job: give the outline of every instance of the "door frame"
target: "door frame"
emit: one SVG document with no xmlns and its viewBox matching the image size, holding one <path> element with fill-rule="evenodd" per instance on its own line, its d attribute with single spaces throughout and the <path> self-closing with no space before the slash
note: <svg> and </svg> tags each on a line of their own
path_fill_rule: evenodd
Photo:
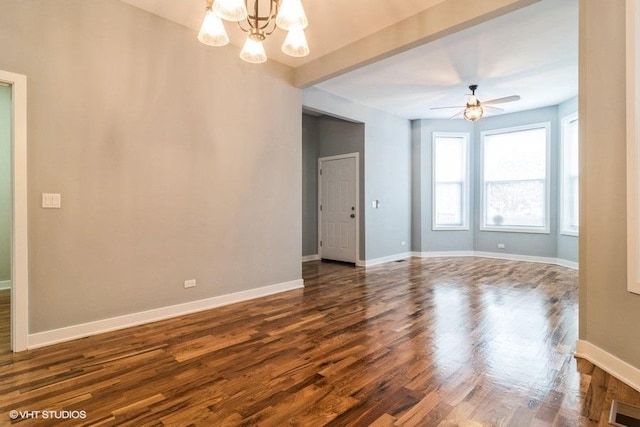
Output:
<svg viewBox="0 0 640 427">
<path fill-rule="evenodd" d="M 322 239 L 322 212 L 320 208 L 322 200 L 322 177 L 321 173 L 322 167 L 322 163 L 326 161 L 346 159 L 351 158 L 355 158 L 355 256 L 354 265 L 360 265 L 360 177 L 359 170 L 360 166 L 359 161 L 359 152 L 337 155 L 321 157 L 318 158 L 318 200 L 317 205 L 318 231 L 317 233 L 318 237 L 317 241 L 318 255 L 319 259 L 322 259 L 322 248 L 320 243 Z"/>
<path fill-rule="evenodd" d="M 12 281 L 11 292 L 11 347 L 14 353 L 28 349 L 28 294 L 29 290 L 28 271 L 28 253 L 27 188 L 27 76 L 0 70 L 0 82 L 11 85 L 12 114 L 11 123 L 13 203 L 12 232 L 12 266 L 11 277 Z"/>
</svg>

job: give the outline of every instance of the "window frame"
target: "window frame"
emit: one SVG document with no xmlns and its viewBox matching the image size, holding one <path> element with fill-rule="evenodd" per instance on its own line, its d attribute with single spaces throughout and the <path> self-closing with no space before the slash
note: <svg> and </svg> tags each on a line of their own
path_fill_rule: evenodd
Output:
<svg viewBox="0 0 640 427">
<path fill-rule="evenodd" d="M 482 131 L 480 141 L 480 164 L 479 171 L 480 193 L 480 210 L 479 227 L 480 231 L 503 232 L 522 233 L 545 234 L 550 234 L 551 213 L 550 198 L 550 160 L 551 162 L 550 143 L 551 125 L 548 120 L 547 122 L 543 122 L 505 128 L 501 128 Z M 484 176 L 485 168 L 485 140 L 487 136 L 509 133 L 515 133 L 535 129 L 545 129 L 546 138 L 545 145 L 545 211 L 544 226 L 539 227 L 521 226 L 503 226 L 488 224 L 486 220 L 487 197 L 485 189 L 486 185 Z"/>
<path fill-rule="evenodd" d="M 577 112 L 576 112 L 561 118 L 560 158 L 560 166 L 559 170 L 560 174 L 560 201 L 560 209 L 559 226 L 561 235 L 574 236 L 579 236 L 579 226 L 575 229 L 567 227 L 568 223 L 567 219 L 569 214 L 568 207 L 566 204 L 566 191 L 569 191 L 566 187 L 566 149 L 566 142 L 567 126 L 571 123 L 579 120 Z M 578 172 L 578 183 L 581 175 Z M 579 150 L 579 139 L 577 142 Z"/>
<path fill-rule="evenodd" d="M 432 177 L 431 186 L 431 199 L 432 231 L 461 231 L 470 230 L 470 189 L 471 185 L 470 138 L 470 133 L 466 132 L 442 132 L 436 131 L 432 133 L 431 162 L 431 173 Z M 462 225 L 438 225 L 436 222 L 436 169 L 435 165 L 436 155 L 436 138 L 458 138 L 462 139 L 464 145 L 463 149 L 465 165 L 463 169 L 465 174 L 463 182 L 461 212 Z"/>
</svg>

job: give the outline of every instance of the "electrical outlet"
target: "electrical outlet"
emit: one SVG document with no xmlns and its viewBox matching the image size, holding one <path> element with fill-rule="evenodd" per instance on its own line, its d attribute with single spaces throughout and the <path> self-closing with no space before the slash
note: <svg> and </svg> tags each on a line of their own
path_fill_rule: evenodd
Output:
<svg viewBox="0 0 640 427">
<path fill-rule="evenodd" d="M 196 279 L 191 279 L 189 280 L 185 280 L 184 283 L 184 288 L 191 288 L 196 286 Z"/>
<path fill-rule="evenodd" d="M 505 249 L 505 244 L 503 243 L 498 243 L 497 246 L 498 249 Z"/>
</svg>

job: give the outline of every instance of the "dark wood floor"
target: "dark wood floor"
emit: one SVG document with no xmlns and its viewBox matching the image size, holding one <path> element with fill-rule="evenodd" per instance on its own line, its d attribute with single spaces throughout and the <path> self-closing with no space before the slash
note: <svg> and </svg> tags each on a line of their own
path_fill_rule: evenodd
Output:
<svg viewBox="0 0 640 427">
<path fill-rule="evenodd" d="M 86 411 L 86 420 L 56 421 L 56 425 L 157 425 L 366 426 L 461 426 L 598 425 L 581 414 L 598 418 L 619 390 L 630 402 L 637 396 L 586 362 L 578 364 L 573 354 L 577 328 L 577 272 L 557 266 L 475 258 L 416 259 L 365 269 L 340 264 L 313 262 L 304 264 L 305 288 L 205 312 L 17 354 L 0 354 L 0 426 L 9 422 L 9 410 Z M 51 420 L 18 420 L 18 425 L 51 425 Z"/>
</svg>

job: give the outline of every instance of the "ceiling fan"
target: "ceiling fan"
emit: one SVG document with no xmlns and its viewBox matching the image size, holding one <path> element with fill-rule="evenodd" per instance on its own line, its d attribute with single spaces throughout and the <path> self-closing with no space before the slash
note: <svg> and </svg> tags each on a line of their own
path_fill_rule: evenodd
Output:
<svg viewBox="0 0 640 427">
<path fill-rule="evenodd" d="M 516 101 L 520 100 L 520 95 L 515 95 L 494 99 L 488 101 L 482 102 L 475 96 L 475 92 L 478 87 L 476 84 L 468 86 L 472 93 L 467 95 L 467 99 L 466 106 L 436 107 L 430 109 L 432 110 L 458 108 L 463 109 L 450 119 L 463 118 L 470 121 L 475 121 L 481 118 L 485 111 L 498 113 L 505 111 L 501 108 L 495 107 L 492 105 Z"/>
</svg>

